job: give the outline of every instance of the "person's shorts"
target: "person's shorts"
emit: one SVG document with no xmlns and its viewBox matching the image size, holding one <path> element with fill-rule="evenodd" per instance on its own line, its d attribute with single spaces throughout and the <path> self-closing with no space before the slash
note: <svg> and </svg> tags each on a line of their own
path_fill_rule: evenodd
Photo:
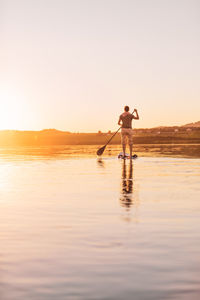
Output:
<svg viewBox="0 0 200 300">
<path fill-rule="evenodd" d="M 125 145 L 126 143 L 126 139 L 128 139 L 129 146 L 130 145 L 134 144 L 133 143 L 133 129 L 131 128 L 122 128 L 121 131 L 121 139 L 122 145 Z"/>
</svg>

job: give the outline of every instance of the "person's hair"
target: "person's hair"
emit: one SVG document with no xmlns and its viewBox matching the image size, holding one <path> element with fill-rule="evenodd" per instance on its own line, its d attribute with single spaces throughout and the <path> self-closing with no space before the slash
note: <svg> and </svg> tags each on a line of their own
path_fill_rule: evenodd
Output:
<svg viewBox="0 0 200 300">
<path fill-rule="evenodd" d="M 124 109 L 127 113 L 129 110 L 129 106 L 125 106 Z"/>
</svg>

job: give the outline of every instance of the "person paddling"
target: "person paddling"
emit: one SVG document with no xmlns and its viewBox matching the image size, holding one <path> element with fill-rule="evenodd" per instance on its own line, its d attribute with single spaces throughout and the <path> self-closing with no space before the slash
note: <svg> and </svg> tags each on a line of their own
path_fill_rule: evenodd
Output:
<svg viewBox="0 0 200 300">
<path fill-rule="evenodd" d="M 138 120 L 139 120 L 139 116 L 136 108 L 133 112 L 132 115 L 129 111 L 129 106 L 125 106 L 124 109 L 124 113 L 121 114 L 119 118 L 118 125 L 122 126 L 121 127 L 121 139 L 123 151 L 123 158 L 127 157 L 126 156 L 126 137 L 128 140 L 130 151 L 130 159 L 132 159 L 132 152 L 133 138 L 132 121 L 133 119 Z M 135 112 L 135 117 L 134 115 Z"/>
</svg>

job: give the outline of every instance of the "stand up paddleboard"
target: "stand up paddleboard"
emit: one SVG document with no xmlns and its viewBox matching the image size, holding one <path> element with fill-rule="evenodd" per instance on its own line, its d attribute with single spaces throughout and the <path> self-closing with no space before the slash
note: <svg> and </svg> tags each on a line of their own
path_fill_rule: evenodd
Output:
<svg viewBox="0 0 200 300">
<path fill-rule="evenodd" d="M 118 159 L 124 159 L 124 157 L 123 152 L 120 152 L 118 156 Z M 125 159 L 130 159 L 130 155 L 126 153 L 125 155 Z M 132 154 L 132 159 L 136 159 L 138 157 L 135 153 L 133 156 Z"/>
</svg>

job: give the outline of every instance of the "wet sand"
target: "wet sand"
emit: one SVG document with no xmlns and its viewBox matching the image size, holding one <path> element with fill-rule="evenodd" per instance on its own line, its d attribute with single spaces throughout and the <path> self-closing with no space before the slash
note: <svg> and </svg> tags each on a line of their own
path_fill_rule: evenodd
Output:
<svg viewBox="0 0 200 300">
<path fill-rule="evenodd" d="M 103 159 L 97 159 L 94 154 L 95 147 L 87 147 L 79 148 L 49 148 L 25 149 L 0 149 L 0 232 L 0 298 L 4 300 L 27 299 L 41 300 L 58 299 L 132 299 L 200 299 L 200 265 L 199 261 L 200 243 L 200 189 L 199 185 L 200 175 L 200 160 L 196 158 L 189 159 L 183 155 L 168 155 L 164 154 L 143 156 L 141 150 L 140 157 L 132 162 L 119 160 L 115 157 L 120 149 L 115 146 L 109 148 Z"/>
</svg>

